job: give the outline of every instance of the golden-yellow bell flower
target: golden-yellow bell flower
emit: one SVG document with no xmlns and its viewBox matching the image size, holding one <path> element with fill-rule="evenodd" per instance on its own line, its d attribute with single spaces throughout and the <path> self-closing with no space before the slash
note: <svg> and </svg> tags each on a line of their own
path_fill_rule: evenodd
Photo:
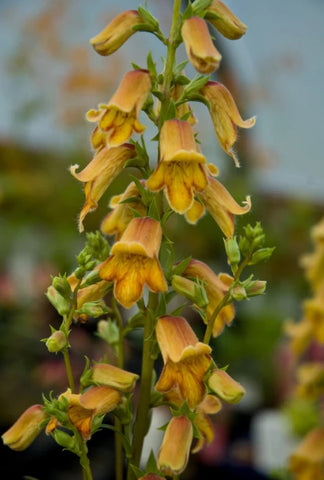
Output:
<svg viewBox="0 0 324 480">
<path fill-rule="evenodd" d="M 231 94 L 227 88 L 219 82 L 209 81 L 201 90 L 201 94 L 210 102 L 210 112 L 216 134 L 221 146 L 227 154 L 229 154 L 233 159 L 236 166 L 239 166 L 238 158 L 233 150 L 233 146 L 237 139 L 237 127 L 246 128 L 251 128 L 255 123 L 255 117 L 245 120 L 242 119 L 234 100 Z"/>
<path fill-rule="evenodd" d="M 181 474 L 186 467 L 188 461 L 190 449 L 193 437 L 193 428 L 190 420 L 183 416 L 173 417 L 167 426 L 157 460 L 158 468 L 162 470 L 167 475 L 172 476 Z"/>
<path fill-rule="evenodd" d="M 210 354 L 211 352 L 209 345 L 199 342 L 197 337 L 185 318 L 181 317 L 166 316 L 159 317 L 156 327 L 156 333 L 157 339 L 164 361 L 164 367 L 157 383 L 155 387 L 158 392 L 165 393 L 177 389 L 182 398 L 187 399 L 190 408 L 194 408 L 203 400 L 206 390 L 203 379 L 209 367 L 211 360 Z"/>
<path fill-rule="evenodd" d="M 43 422 L 47 417 L 46 413 L 41 405 L 33 405 L 26 410 L 16 421 L 2 436 L 3 443 L 12 449 L 17 451 L 21 451 L 27 448 L 31 444 L 41 431 Z"/>
<path fill-rule="evenodd" d="M 197 406 L 196 412 L 198 413 L 193 422 L 195 426 L 199 432 L 201 437 L 197 439 L 196 443 L 193 449 L 192 448 L 192 453 L 196 453 L 198 452 L 207 445 L 208 445 L 213 441 L 214 437 L 214 431 L 213 424 L 209 416 L 217 413 L 221 410 L 222 406 L 220 400 L 216 397 L 212 395 L 207 395 L 201 403 Z"/>
<path fill-rule="evenodd" d="M 93 420 L 96 416 L 103 415 L 114 410 L 122 400 L 122 394 L 116 390 L 107 386 L 90 387 L 84 394 L 73 394 L 70 389 L 60 395 L 59 400 L 63 397 L 68 401 L 68 417 L 70 421 L 79 431 L 84 439 L 88 440 L 91 436 L 91 431 Z M 60 424 L 54 416 L 46 427 L 46 433 L 49 434 Z"/>
<path fill-rule="evenodd" d="M 88 121 L 93 122 L 98 122 L 99 129 L 106 134 L 106 144 L 111 147 L 116 147 L 126 142 L 131 136 L 133 132 L 141 133 L 145 130 L 145 126 L 139 123 L 138 118 L 143 105 L 151 89 L 151 83 L 150 76 L 147 70 L 138 69 L 126 73 L 119 86 L 107 105 L 100 105 L 99 110 L 90 110 L 87 114 Z M 99 144 L 103 142 L 102 137 L 97 140 Z"/>
<path fill-rule="evenodd" d="M 158 258 L 162 235 L 162 230 L 159 222 L 149 217 L 136 217 L 129 223 L 120 240 L 114 244 L 111 250 L 111 256 L 104 262 L 99 271 L 100 277 L 107 281 L 114 281 L 114 295 L 118 302 L 126 308 L 130 308 L 135 303 L 142 297 L 144 287 L 145 283 L 151 291 L 156 292 L 167 291 L 167 285 Z"/>
<path fill-rule="evenodd" d="M 160 162 L 156 169 L 147 181 L 147 187 L 152 191 L 158 191 L 165 188 L 166 197 L 171 208 L 178 213 L 183 213 L 190 208 L 193 203 L 195 193 L 203 190 L 207 184 L 207 178 L 204 166 L 206 159 L 199 150 L 194 138 L 192 127 L 189 122 L 174 119 L 166 121 L 161 129 L 160 140 L 161 151 Z"/>
<path fill-rule="evenodd" d="M 321 294 L 317 295 L 313 298 L 305 300 L 303 304 L 306 320 L 311 324 L 313 336 L 322 344 L 324 343 L 324 302 L 323 291 Z"/>
<path fill-rule="evenodd" d="M 213 0 L 207 10 L 205 17 L 222 35 L 229 39 L 233 40 L 241 38 L 245 33 L 247 29 L 247 26 L 239 20 L 225 4 L 220 0 Z"/>
<path fill-rule="evenodd" d="M 134 217 L 133 209 L 141 216 L 146 215 L 147 209 L 141 201 L 140 193 L 135 183 L 131 182 L 128 186 L 123 194 L 112 197 L 109 205 L 112 211 L 108 213 L 103 220 L 100 227 L 102 232 L 107 235 L 115 235 L 115 239 L 119 240 L 130 222 Z M 124 202 L 130 198 L 130 202 Z"/>
<path fill-rule="evenodd" d="M 183 274 L 184 276 L 192 278 L 197 278 L 203 281 L 208 299 L 207 312 L 207 321 L 209 321 L 215 309 L 223 299 L 229 288 L 232 278 L 224 274 L 216 275 L 208 265 L 198 260 L 192 259 L 189 263 Z M 232 303 L 223 307 L 218 314 L 215 320 L 213 330 L 213 336 L 216 337 L 221 334 L 225 326 L 230 324 L 234 318 L 235 312 L 233 304 Z"/>
<path fill-rule="evenodd" d="M 198 72 L 205 74 L 211 73 L 218 68 L 222 57 L 214 45 L 211 38 L 206 22 L 201 17 L 191 17 L 184 21 L 181 32 L 188 57 L 191 63 Z"/>
<path fill-rule="evenodd" d="M 208 176 L 208 182 L 206 188 L 198 194 L 199 199 L 200 199 L 227 238 L 233 236 L 234 232 L 234 227 L 235 215 L 242 215 L 250 211 L 251 207 L 251 201 L 249 196 L 247 196 L 245 201 L 243 202 L 244 206 L 240 206 L 234 199 L 225 187 L 217 180 L 211 176 Z"/>
<path fill-rule="evenodd" d="M 90 39 L 90 43 L 99 55 L 107 56 L 113 53 L 125 43 L 127 39 L 137 31 L 144 22 L 144 20 L 136 10 L 128 10 L 118 15 L 96 36 Z"/>
<path fill-rule="evenodd" d="M 71 174 L 80 181 L 84 183 L 84 189 L 86 200 L 79 217 L 79 231 L 82 232 L 84 230 L 83 221 L 88 212 L 95 210 L 98 206 L 98 202 L 108 187 L 123 169 L 127 161 L 137 155 L 136 154 L 134 146 L 130 144 L 126 144 L 113 148 L 103 148 L 97 152 L 92 160 L 81 172 L 77 173 L 78 165 L 74 165 L 70 167 Z"/>
<path fill-rule="evenodd" d="M 300 365 L 297 371 L 297 383 L 298 381 L 297 391 L 298 395 L 304 398 L 307 398 L 311 400 L 317 400 L 324 392 L 324 363 L 318 362 L 305 362 Z"/>
<path fill-rule="evenodd" d="M 289 470 L 294 473 L 296 480 L 323 480 L 324 476 L 324 427 L 318 427 L 309 432 L 295 451 L 290 457 Z"/>
<path fill-rule="evenodd" d="M 285 333 L 289 338 L 290 351 L 297 357 L 303 353 L 310 343 L 313 336 L 313 331 L 311 323 L 306 318 L 299 322 L 285 321 L 284 328 Z"/>
</svg>

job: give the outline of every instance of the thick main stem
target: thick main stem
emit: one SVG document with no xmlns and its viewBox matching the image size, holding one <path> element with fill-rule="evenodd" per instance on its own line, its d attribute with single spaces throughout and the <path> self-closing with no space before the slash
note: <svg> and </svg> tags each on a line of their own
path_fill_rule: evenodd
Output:
<svg viewBox="0 0 324 480">
<path fill-rule="evenodd" d="M 123 480 L 123 449 L 121 437 L 122 433 L 122 425 L 120 419 L 116 416 L 114 420 L 115 432 L 114 436 L 115 442 L 115 480 Z M 118 355 L 117 364 L 119 368 L 124 368 L 124 349 L 123 320 L 118 307 L 117 303 L 115 299 L 113 299 L 113 308 L 115 316 L 118 326 L 119 330 L 118 349 Z"/>
<path fill-rule="evenodd" d="M 174 64 L 177 45 L 176 42 L 178 35 L 179 27 L 179 23 L 181 8 L 181 0 L 174 0 L 172 21 L 171 24 L 169 37 L 168 42 L 168 46 L 166 62 L 165 68 L 162 88 L 162 92 L 164 96 L 164 100 L 161 105 L 160 120 L 159 128 L 161 128 L 164 121 L 165 115 L 169 108 L 170 102 L 170 89 L 172 81 L 173 75 L 173 68 Z"/>
<path fill-rule="evenodd" d="M 138 467 L 140 463 L 144 439 L 147 432 L 150 406 L 154 360 L 152 353 L 152 348 L 154 341 L 154 317 L 152 316 L 152 312 L 156 306 L 158 298 L 156 294 L 150 293 L 149 303 L 144 320 L 144 333 L 142 359 L 141 380 L 138 404 L 137 413 L 134 425 L 132 447 L 132 456 L 130 463 L 137 467 Z M 129 465 L 127 479 L 131 480 L 135 477 Z"/>
</svg>

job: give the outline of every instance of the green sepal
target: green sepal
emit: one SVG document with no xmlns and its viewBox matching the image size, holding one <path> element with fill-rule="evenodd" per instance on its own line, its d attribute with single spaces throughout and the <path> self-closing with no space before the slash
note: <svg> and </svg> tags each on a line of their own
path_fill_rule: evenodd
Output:
<svg viewBox="0 0 324 480">
<path fill-rule="evenodd" d="M 152 15 L 149 11 L 140 6 L 138 8 L 138 12 L 143 19 L 146 23 L 147 27 L 152 31 L 158 31 L 159 29 L 159 24 L 158 20 L 154 17 Z M 140 25 L 141 28 L 143 28 L 143 25 Z"/>
<path fill-rule="evenodd" d="M 266 248 L 262 248 L 253 253 L 252 257 L 248 264 L 251 265 L 253 265 L 262 261 L 266 261 L 270 258 L 272 254 L 275 249 L 275 247 L 268 247 Z"/>
<path fill-rule="evenodd" d="M 194 17 L 195 16 L 203 16 L 205 12 L 206 9 L 211 5 L 212 1 L 213 0 L 195 0 L 192 5 L 192 9 Z"/>
</svg>

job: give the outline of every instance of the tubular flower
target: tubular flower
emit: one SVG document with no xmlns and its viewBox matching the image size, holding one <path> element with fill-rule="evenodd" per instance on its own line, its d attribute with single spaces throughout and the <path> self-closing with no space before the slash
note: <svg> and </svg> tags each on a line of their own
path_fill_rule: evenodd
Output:
<svg viewBox="0 0 324 480">
<path fill-rule="evenodd" d="M 95 210 L 98 206 L 98 202 L 110 184 L 118 175 L 122 170 L 129 159 L 133 158 L 136 154 L 134 146 L 129 144 L 125 144 L 118 147 L 112 148 L 103 148 L 97 153 L 89 164 L 79 173 L 76 172 L 78 165 L 74 165 L 70 167 L 71 174 L 77 179 L 85 184 L 84 189 L 86 200 L 79 217 L 79 231 L 82 232 L 84 230 L 83 221 L 88 212 Z"/>
<path fill-rule="evenodd" d="M 206 74 L 211 73 L 218 68 L 222 57 L 221 55 L 215 47 L 210 36 L 206 22 L 202 18 L 196 17 L 191 17 L 184 21 L 181 32 L 188 58 L 196 70 L 201 73 Z"/>
<path fill-rule="evenodd" d="M 92 369 L 92 381 L 99 384 L 114 388 L 121 392 L 127 393 L 133 390 L 136 382 L 139 377 L 138 375 L 124 370 L 112 365 L 103 363 L 97 363 Z"/>
<path fill-rule="evenodd" d="M 301 320 L 299 323 L 290 321 L 285 322 L 284 329 L 286 334 L 289 338 L 290 342 L 290 349 L 295 356 L 297 357 L 303 353 L 310 343 L 313 337 L 312 324 L 306 319 Z"/>
<path fill-rule="evenodd" d="M 141 201 L 140 193 L 135 183 L 131 182 L 123 194 L 112 197 L 109 206 L 113 209 L 103 220 L 101 224 L 101 232 L 107 235 L 115 235 L 116 240 L 120 239 L 128 224 L 134 218 L 133 209 L 140 215 L 146 215 L 147 209 Z"/>
<path fill-rule="evenodd" d="M 121 145 L 129 139 L 134 131 L 137 133 L 141 133 L 145 130 L 145 126 L 139 123 L 138 118 L 143 105 L 151 89 L 151 83 L 150 76 L 147 70 L 142 70 L 138 69 L 125 74 L 117 90 L 110 100 L 107 105 L 100 105 L 98 110 L 90 110 L 87 114 L 88 121 L 93 122 L 99 122 L 99 129 L 106 134 L 106 144 L 113 148 Z M 102 136 L 98 133 L 97 143 L 100 145 L 103 141 Z"/>
<path fill-rule="evenodd" d="M 208 299 L 207 312 L 207 323 L 212 316 L 215 309 L 223 299 L 229 288 L 228 284 L 232 282 L 232 278 L 224 274 L 216 275 L 208 265 L 198 260 L 192 259 L 189 263 L 183 274 L 184 276 L 192 278 L 197 278 L 203 281 Z M 216 337 L 221 334 L 225 326 L 226 325 L 230 325 L 234 317 L 235 311 L 232 303 L 223 307 L 218 314 L 215 320 L 213 330 L 213 336 Z"/>
<path fill-rule="evenodd" d="M 193 408 L 199 404 L 204 397 L 206 389 L 204 385 L 203 378 L 209 367 L 211 360 L 210 354 L 211 352 L 209 345 L 199 342 L 194 332 L 186 320 L 182 317 L 163 316 L 158 319 L 156 330 L 157 339 L 164 361 L 164 367 L 155 388 L 158 391 L 167 394 L 172 391 L 177 390 L 182 398 L 187 399 L 189 407 Z"/>
<path fill-rule="evenodd" d="M 234 404 L 239 402 L 245 394 L 245 390 L 241 384 L 233 379 L 225 370 L 220 369 L 216 368 L 212 372 L 208 380 L 208 386 L 215 394 L 228 403 Z"/>
<path fill-rule="evenodd" d="M 162 230 L 158 221 L 148 217 L 136 217 L 129 223 L 120 240 L 114 244 L 111 250 L 111 255 L 103 264 L 99 271 L 100 277 L 107 281 L 114 281 L 114 296 L 125 308 L 129 308 L 140 299 L 143 293 L 145 283 L 152 292 L 167 291 L 167 285 L 158 258 L 158 254 L 161 242 L 162 234 Z"/>
<path fill-rule="evenodd" d="M 33 405 L 26 410 L 16 421 L 2 436 L 3 443 L 12 449 L 17 451 L 21 451 L 27 448 L 31 444 L 41 431 L 43 422 L 48 417 L 41 405 Z"/>
<path fill-rule="evenodd" d="M 312 328 L 313 335 L 322 345 L 324 342 L 324 304 L 323 293 L 311 299 L 306 300 L 303 304 L 304 308 L 305 315 L 307 319 L 307 321 L 311 324 Z"/>
<path fill-rule="evenodd" d="M 211 395 L 207 395 L 202 402 L 198 406 L 196 411 L 198 414 L 194 420 L 194 424 L 201 436 L 201 438 L 198 438 L 196 443 L 193 449 L 192 448 L 192 453 L 196 453 L 198 452 L 207 445 L 211 443 L 214 438 L 214 430 L 212 422 L 208 415 L 210 415 L 218 413 L 222 407 L 220 400 L 216 397 Z"/>
<path fill-rule="evenodd" d="M 181 474 L 186 467 L 188 461 L 190 448 L 193 437 L 193 428 L 190 420 L 183 416 L 173 417 L 167 426 L 157 460 L 158 466 L 166 475 L 172 476 Z"/>
<path fill-rule="evenodd" d="M 318 399 L 324 392 L 324 364 L 319 362 L 310 362 L 308 363 L 303 363 L 299 368 L 297 372 L 297 377 L 298 383 L 297 392 L 299 396 L 313 400 Z"/>
<path fill-rule="evenodd" d="M 248 27 L 238 19 L 224 3 L 220 0 L 213 0 L 211 4 L 207 9 L 205 17 L 222 35 L 229 39 L 233 40 L 241 38 L 245 33 Z"/>
<path fill-rule="evenodd" d="M 161 130 L 160 138 L 161 152 L 161 160 L 156 169 L 147 181 L 147 187 L 152 191 L 158 191 L 165 187 L 166 195 L 168 202 L 173 210 L 178 213 L 183 213 L 190 208 L 194 200 L 194 192 L 203 190 L 207 184 L 207 177 L 203 165 L 206 161 L 205 157 L 199 152 L 190 123 L 178 120 L 168 120 L 164 124 Z"/>
<path fill-rule="evenodd" d="M 324 456 L 324 427 L 318 427 L 308 433 L 301 443 L 292 455 L 291 454 L 290 461 L 289 470 L 295 474 L 297 480 L 323 480 Z"/>
<path fill-rule="evenodd" d="M 143 19 L 136 10 L 130 10 L 121 13 L 117 16 L 96 36 L 90 39 L 90 43 L 99 55 L 107 56 L 113 53 L 124 44 L 129 37 L 139 29 L 141 25 L 145 23 Z"/>
<path fill-rule="evenodd" d="M 233 146 L 237 139 L 237 127 L 246 128 L 251 128 L 255 123 L 255 117 L 245 120 L 243 120 L 232 96 L 228 89 L 223 85 L 218 82 L 209 81 L 201 90 L 201 94 L 210 102 L 210 112 L 216 134 L 221 146 L 227 154 L 229 154 L 233 159 L 237 168 L 239 164 L 238 158 L 233 150 Z"/>
<path fill-rule="evenodd" d="M 242 215 L 250 211 L 251 207 L 251 203 L 250 196 L 247 196 L 245 201 L 243 202 L 244 206 L 240 206 L 234 199 L 225 187 L 217 180 L 210 175 L 208 178 L 208 183 L 205 189 L 201 192 L 199 192 L 198 196 L 227 238 L 233 236 L 234 232 L 234 215 Z"/>
<path fill-rule="evenodd" d="M 122 400 L 122 395 L 114 389 L 106 386 L 100 386 L 98 387 L 93 387 L 82 394 L 73 394 L 70 389 L 69 389 L 59 397 L 59 401 L 63 397 L 67 400 L 68 404 L 68 412 L 67 410 L 69 420 L 79 431 L 84 439 L 88 440 L 91 436 L 91 430 L 93 421 L 96 416 L 103 415 L 114 410 Z M 51 433 L 56 427 L 60 425 L 56 418 L 53 418 L 48 424 L 46 430 L 47 434 Z"/>
</svg>

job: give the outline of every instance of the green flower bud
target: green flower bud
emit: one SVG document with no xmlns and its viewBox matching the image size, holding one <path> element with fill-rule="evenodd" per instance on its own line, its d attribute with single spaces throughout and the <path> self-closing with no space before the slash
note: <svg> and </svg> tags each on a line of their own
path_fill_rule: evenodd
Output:
<svg viewBox="0 0 324 480">
<path fill-rule="evenodd" d="M 274 247 L 272 248 L 268 247 L 266 248 L 262 248 L 253 253 L 252 257 L 249 263 L 249 265 L 251 265 L 264 261 L 268 260 L 271 256 L 275 248 Z"/>
<path fill-rule="evenodd" d="M 199 307 L 203 309 L 207 307 L 209 301 L 202 281 L 198 283 L 175 274 L 172 278 L 172 286 L 176 292 L 186 297 L 187 298 Z"/>
<path fill-rule="evenodd" d="M 57 290 L 57 292 L 65 298 L 69 298 L 71 294 L 71 288 L 66 276 L 57 276 L 53 278 L 52 283 L 53 287 Z"/>
<path fill-rule="evenodd" d="M 57 352 L 63 350 L 67 345 L 67 338 L 63 331 L 59 330 L 53 332 L 51 336 L 47 339 L 46 343 L 46 347 L 47 347 L 49 352 Z"/>
<path fill-rule="evenodd" d="M 238 284 L 239 285 L 235 285 L 235 286 L 231 291 L 231 297 L 235 300 L 239 301 L 243 300 L 247 298 L 247 293 L 244 287 L 243 286 Z"/>
<path fill-rule="evenodd" d="M 69 313 L 70 309 L 70 301 L 66 299 L 61 295 L 58 292 L 52 285 L 47 289 L 46 296 L 50 302 L 61 316 L 67 315 Z"/>
<path fill-rule="evenodd" d="M 101 316 L 110 312 L 103 300 L 96 300 L 98 301 L 88 302 L 84 303 L 80 309 L 76 310 L 76 313 L 80 315 L 85 315 L 89 316 L 93 318 L 97 318 Z"/>
<path fill-rule="evenodd" d="M 69 434 L 64 431 L 59 429 L 55 429 L 53 432 L 53 436 L 56 442 L 57 443 L 61 446 L 71 451 L 75 451 L 75 438 Z"/>
<path fill-rule="evenodd" d="M 235 236 L 234 238 L 229 238 L 224 240 L 225 248 L 228 259 L 230 265 L 238 265 L 239 263 L 241 258 L 240 251 L 238 243 Z"/>
<path fill-rule="evenodd" d="M 253 281 L 250 285 L 246 287 L 247 296 L 250 297 L 254 296 L 261 295 L 265 292 L 267 282 L 265 281 L 258 280 L 257 281 Z"/>
<path fill-rule="evenodd" d="M 98 336 L 108 343 L 110 345 L 114 345 L 118 344 L 119 336 L 119 330 L 117 325 L 115 321 L 109 320 L 100 320 L 98 324 Z"/>
</svg>

